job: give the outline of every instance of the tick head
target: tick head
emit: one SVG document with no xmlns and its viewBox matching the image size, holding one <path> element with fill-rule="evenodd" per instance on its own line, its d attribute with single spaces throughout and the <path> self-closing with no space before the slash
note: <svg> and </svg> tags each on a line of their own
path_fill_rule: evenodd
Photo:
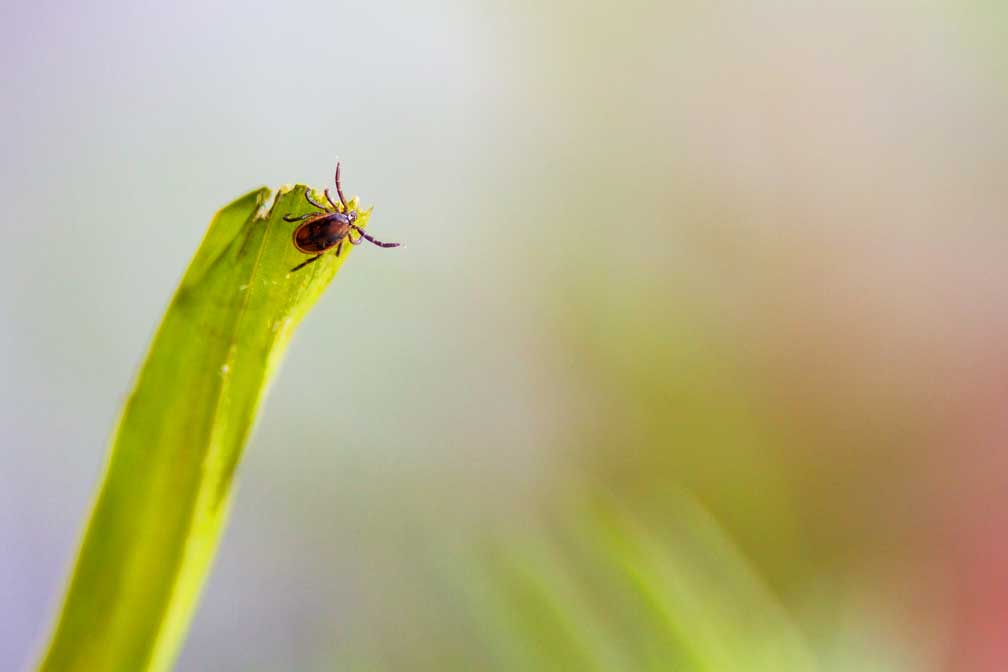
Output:
<svg viewBox="0 0 1008 672">
<path fill-rule="evenodd" d="M 346 213 L 347 218 L 350 224 L 356 223 L 358 213 L 354 209 Z"/>
</svg>

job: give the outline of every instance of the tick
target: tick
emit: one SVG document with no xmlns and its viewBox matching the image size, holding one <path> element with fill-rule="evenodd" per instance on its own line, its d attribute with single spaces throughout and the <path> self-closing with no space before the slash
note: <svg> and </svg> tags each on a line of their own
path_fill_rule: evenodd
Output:
<svg viewBox="0 0 1008 672">
<path fill-rule="evenodd" d="M 328 188 L 323 191 L 330 207 L 316 202 L 312 197 L 310 188 L 305 190 L 305 198 L 313 206 L 322 211 L 299 216 L 284 215 L 283 219 L 288 222 L 302 222 L 293 233 L 293 243 L 296 249 L 303 253 L 315 255 L 291 269 L 291 273 L 297 271 L 321 258 L 325 253 L 334 247 L 336 256 L 340 255 L 344 240 L 348 240 L 353 245 L 359 245 L 364 239 L 377 246 L 385 248 L 398 247 L 400 243 L 378 241 L 366 233 L 356 224 L 357 212 L 349 209 L 341 188 L 340 165 L 337 164 L 335 179 L 336 188 L 342 208 L 334 202 L 330 196 Z M 354 233 L 358 234 L 356 240 L 352 237 Z"/>
</svg>

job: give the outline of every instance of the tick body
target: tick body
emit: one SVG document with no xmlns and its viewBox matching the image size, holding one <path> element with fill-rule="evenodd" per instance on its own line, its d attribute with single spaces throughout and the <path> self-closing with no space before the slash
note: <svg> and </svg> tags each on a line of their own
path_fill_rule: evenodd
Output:
<svg viewBox="0 0 1008 672">
<path fill-rule="evenodd" d="M 352 245 L 357 245 L 366 240 L 377 246 L 385 248 L 396 247 L 401 244 L 380 241 L 367 234 L 356 224 L 357 212 L 349 209 L 341 188 L 339 163 L 337 164 L 335 183 L 341 207 L 331 199 L 328 188 L 324 192 L 330 208 L 313 200 L 310 189 L 306 190 L 305 195 L 306 200 L 321 211 L 295 217 L 289 214 L 284 216 L 284 220 L 290 222 L 302 222 L 293 233 L 293 245 L 300 251 L 314 256 L 291 269 L 294 272 L 319 259 L 329 250 L 335 248 L 335 254 L 339 257 L 344 240 L 348 240 Z"/>
<path fill-rule="evenodd" d="M 293 243 L 298 250 L 307 254 L 318 254 L 337 246 L 351 231 L 351 225 L 356 219 L 355 212 L 347 213 L 336 212 L 330 214 L 317 216 L 305 222 L 296 228 L 293 235 Z"/>
</svg>

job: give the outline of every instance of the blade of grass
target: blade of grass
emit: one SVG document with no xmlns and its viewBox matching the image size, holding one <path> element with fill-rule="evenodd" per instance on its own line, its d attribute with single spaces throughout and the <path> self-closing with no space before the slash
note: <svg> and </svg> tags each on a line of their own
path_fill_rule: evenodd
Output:
<svg viewBox="0 0 1008 672">
<path fill-rule="evenodd" d="M 293 275 L 288 270 L 306 258 L 290 243 L 294 225 L 282 220 L 284 213 L 303 214 L 313 210 L 304 200 L 305 186 L 282 191 L 268 214 L 261 211 L 271 192 L 263 187 L 240 198 L 217 212 L 167 311 L 124 408 L 113 439 L 108 465 L 54 632 L 39 670 L 164 670 L 171 665 L 187 629 L 226 519 L 233 475 L 255 419 L 260 400 L 298 323 L 326 288 L 352 247 L 344 244 L 341 257 L 330 254 Z M 370 213 L 361 211 L 357 224 L 364 227 Z"/>
</svg>

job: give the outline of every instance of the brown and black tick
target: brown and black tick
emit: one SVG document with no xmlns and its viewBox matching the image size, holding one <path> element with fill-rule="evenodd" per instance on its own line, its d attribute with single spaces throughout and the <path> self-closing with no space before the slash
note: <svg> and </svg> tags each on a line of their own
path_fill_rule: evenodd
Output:
<svg viewBox="0 0 1008 672">
<path fill-rule="evenodd" d="M 356 224 L 357 212 L 349 209 L 341 188 L 340 173 L 340 165 L 336 164 L 335 183 L 341 206 L 334 202 L 330 196 L 328 188 L 323 191 L 330 207 L 316 202 L 312 197 L 310 188 L 305 190 L 305 197 L 308 202 L 323 212 L 314 212 L 299 216 L 285 215 L 283 219 L 289 222 L 302 222 L 293 233 L 293 244 L 302 253 L 315 255 L 291 269 L 291 273 L 297 271 L 322 257 L 326 252 L 334 247 L 336 256 L 340 255 L 344 240 L 348 240 L 353 245 L 357 245 L 366 240 L 377 246 L 385 248 L 398 247 L 400 243 L 379 241 L 366 233 Z M 357 234 L 356 240 L 352 234 Z"/>
</svg>

